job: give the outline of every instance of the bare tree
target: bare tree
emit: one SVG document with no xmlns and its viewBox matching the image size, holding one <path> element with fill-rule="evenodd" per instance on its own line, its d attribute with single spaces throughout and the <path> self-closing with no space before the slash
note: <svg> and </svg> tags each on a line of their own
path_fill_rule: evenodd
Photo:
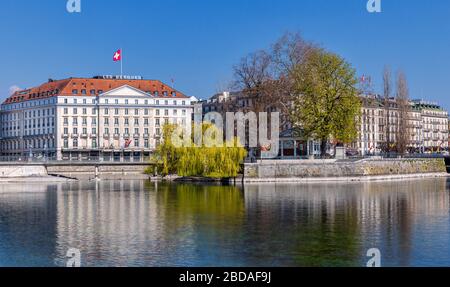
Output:
<svg viewBox="0 0 450 287">
<path fill-rule="evenodd" d="M 385 66 L 383 73 L 384 99 L 384 116 L 383 120 L 385 125 L 384 126 L 385 132 L 384 130 L 385 140 L 385 145 L 384 149 L 388 154 L 391 150 L 392 141 L 391 136 L 391 97 L 392 91 L 391 72 L 389 67 Z"/>
<path fill-rule="evenodd" d="M 397 94 L 396 101 L 398 108 L 398 120 L 397 143 L 397 150 L 402 156 L 406 153 L 408 148 L 410 144 L 410 124 L 409 117 L 411 108 L 409 98 L 409 92 L 406 77 L 404 73 L 400 71 L 397 77 Z"/>
<path fill-rule="evenodd" d="M 311 52 L 318 49 L 315 45 L 306 41 L 297 33 L 285 33 L 268 51 L 260 51 L 250 54 L 242 59 L 240 63 L 234 67 L 234 89 L 240 91 L 240 96 L 234 97 L 233 106 L 228 107 L 235 110 L 260 112 L 267 111 L 278 111 L 281 115 L 281 119 L 280 123 L 283 127 L 289 120 L 289 116 L 293 95 L 294 97 L 294 82 L 292 79 L 292 74 L 295 68 L 304 61 Z M 242 107 L 243 100 L 248 106 Z"/>
</svg>

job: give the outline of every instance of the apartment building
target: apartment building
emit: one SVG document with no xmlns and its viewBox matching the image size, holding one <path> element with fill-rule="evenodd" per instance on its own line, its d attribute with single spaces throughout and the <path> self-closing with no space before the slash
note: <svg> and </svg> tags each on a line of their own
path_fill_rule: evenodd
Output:
<svg viewBox="0 0 450 287">
<path fill-rule="evenodd" d="M 369 95 L 367 96 L 361 96 L 362 104 L 362 113 L 360 121 L 359 134 L 358 140 L 354 145 L 362 155 L 373 154 L 377 154 L 387 150 L 387 145 L 393 150 L 398 137 L 400 120 L 398 107 L 395 99 L 389 99 L 388 103 L 378 95 Z M 448 112 L 436 103 L 422 100 L 414 100 L 410 102 L 407 120 L 408 134 L 409 137 L 408 144 L 410 151 L 419 153 L 430 152 L 435 152 L 448 150 Z"/>
</svg>

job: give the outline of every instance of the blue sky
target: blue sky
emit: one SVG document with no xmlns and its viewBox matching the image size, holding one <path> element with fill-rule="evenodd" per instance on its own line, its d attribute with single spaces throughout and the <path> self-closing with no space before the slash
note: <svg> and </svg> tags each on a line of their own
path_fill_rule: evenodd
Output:
<svg viewBox="0 0 450 287">
<path fill-rule="evenodd" d="M 248 53 L 262 48 L 266 48 L 286 31 L 300 31 L 305 38 L 343 56 L 357 69 L 358 75 L 366 74 L 373 77 L 375 90 L 381 90 L 381 77 L 384 64 L 389 65 L 394 71 L 401 69 L 405 71 L 409 81 L 411 97 L 438 101 L 450 110 L 450 100 L 448 86 L 450 82 L 450 21 L 450 0 L 382 0 L 382 14 L 369 14 L 366 9 L 367 0 L 166 0 L 82 0 L 82 13 L 70 15 L 66 10 L 66 0 L 1 0 L 0 5 L 0 34 L 1 40 L 0 99 L 6 98 L 12 85 L 24 88 L 40 84 L 50 78 L 58 79 L 73 76 L 89 77 L 95 75 L 120 73 L 120 65 L 112 62 L 112 56 L 116 49 L 124 47 L 124 74 L 140 75 L 150 79 L 159 79 L 169 83 L 171 78 L 175 78 L 175 87 L 189 95 L 206 98 L 223 88 L 232 78 L 232 66 Z"/>
</svg>

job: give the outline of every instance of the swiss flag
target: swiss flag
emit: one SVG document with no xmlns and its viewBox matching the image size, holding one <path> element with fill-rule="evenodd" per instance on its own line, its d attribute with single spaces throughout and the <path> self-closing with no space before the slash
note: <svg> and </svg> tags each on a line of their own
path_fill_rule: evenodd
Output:
<svg viewBox="0 0 450 287">
<path fill-rule="evenodd" d="M 113 57 L 113 60 L 114 62 L 121 61 L 122 54 L 121 49 L 120 49 L 116 51 Z"/>
</svg>

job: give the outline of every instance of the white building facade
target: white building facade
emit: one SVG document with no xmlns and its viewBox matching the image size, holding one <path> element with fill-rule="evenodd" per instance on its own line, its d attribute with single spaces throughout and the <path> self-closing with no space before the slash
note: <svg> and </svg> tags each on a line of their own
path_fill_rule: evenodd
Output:
<svg viewBox="0 0 450 287">
<path fill-rule="evenodd" d="M 365 96 L 361 98 L 363 104 L 359 127 L 359 135 L 355 147 L 361 155 L 376 154 L 382 153 L 388 143 L 392 146 L 396 142 L 399 129 L 399 113 L 398 108 L 394 99 L 389 101 L 389 107 L 385 107 L 385 101 L 377 96 Z M 410 108 L 408 112 L 408 130 L 409 138 L 408 145 L 410 152 L 420 153 L 448 151 L 449 145 L 448 112 L 436 103 L 419 100 L 410 101 Z"/>
<path fill-rule="evenodd" d="M 43 159 L 71 161 L 141 162 L 146 161 L 161 141 L 162 126 L 168 123 L 180 125 L 190 130 L 193 109 L 190 98 L 158 81 L 91 78 L 93 79 L 72 79 L 52 81 L 37 88 L 17 92 L 2 105 L 0 114 L 1 126 L 0 153 L 3 160 L 22 160 Z"/>
</svg>

